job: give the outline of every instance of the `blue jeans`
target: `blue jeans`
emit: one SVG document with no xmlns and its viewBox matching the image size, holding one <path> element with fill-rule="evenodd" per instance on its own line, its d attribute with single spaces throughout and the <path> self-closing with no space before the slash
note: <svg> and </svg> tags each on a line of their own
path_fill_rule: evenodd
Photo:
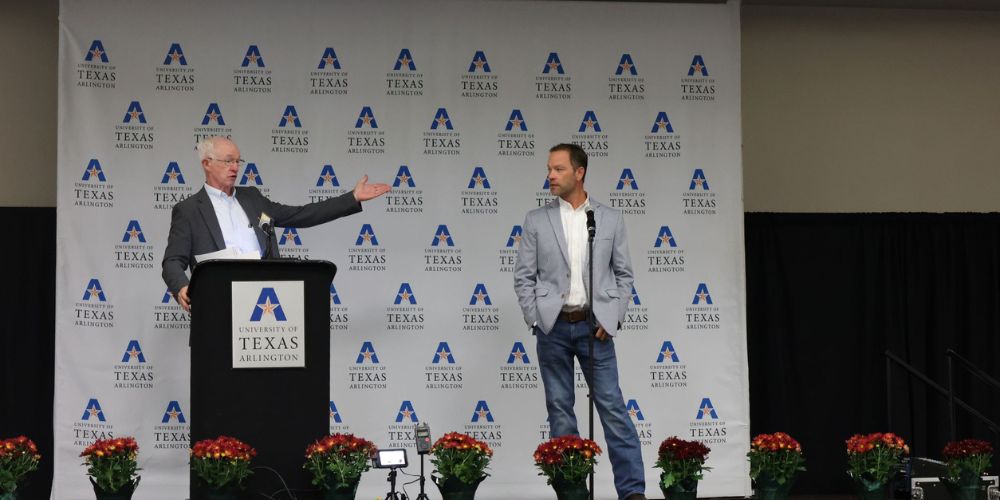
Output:
<svg viewBox="0 0 1000 500">
<path fill-rule="evenodd" d="M 596 385 L 590 380 L 588 342 L 589 326 L 586 321 L 571 323 L 558 319 L 550 333 L 546 335 L 536 327 L 537 351 L 540 371 L 544 387 L 551 436 L 579 435 L 574 409 L 575 393 L 574 356 L 579 359 L 581 368 L 594 396 L 595 406 L 604 430 L 608 454 L 614 474 L 616 491 L 621 499 L 633 494 L 646 492 L 640 444 L 636 430 L 627 412 L 619 385 L 617 363 L 613 340 L 594 341 L 594 373 Z"/>
</svg>

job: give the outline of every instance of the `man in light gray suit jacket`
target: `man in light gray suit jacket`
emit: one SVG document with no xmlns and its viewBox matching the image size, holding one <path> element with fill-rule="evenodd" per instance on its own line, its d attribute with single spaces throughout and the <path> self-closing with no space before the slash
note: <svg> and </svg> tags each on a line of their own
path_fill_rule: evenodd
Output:
<svg viewBox="0 0 1000 500">
<path fill-rule="evenodd" d="M 366 175 L 357 184 L 353 190 L 338 197 L 302 206 L 283 205 L 269 200 L 254 187 L 235 188 L 235 183 L 239 168 L 244 162 L 235 143 L 224 137 L 211 137 L 198 144 L 198 151 L 205 175 L 205 186 L 191 197 L 178 203 L 173 207 L 170 231 L 162 265 L 162 276 L 170 291 L 185 310 L 190 311 L 187 270 L 195 265 L 195 256 L 231 248 L 246 252 L 278 257 L 278 243 L 261 229 L 263 214 L 267 215 L 272 226 L 301 228 L 314 226 L 361 211 L 361 202 L 375 198 L 389 191 L 388 184 L 368 184 Z"/>
<path fill-rule="evenodd" d="M 574 357 L 578 358 L 591 391 L 604 431 L 619 498 L 631 500 L 644 499 L 645 485 L 640 445 L 635 427 L 627 413 L 618 380 L 617 363 L 613 340 L 624 317 L 633 279 L 624 221 L 621 213 L 589 198 L 584 186 L 588 160 L 585 152 L 575 144 L 560 144 L 551 148 L 547 166 L 550 192 L 558 197 L 550 203 L 528 213 L 525 219 L 514 275 L 515 290 L 526 322 L 536 336 L 539 365 L 544 387 L 550 432 L 553 437 L 579 434 L 575 414 Z M 587 213 L 593 210 L 596 227 L 593 250 L 594 300 L 588 300 Z M 590 380 L 588 339 L 592 334 L 596 339 L 594 350 L 594 380 Z M 590 329 L 588 321 L 591 308 L 597 321 L 596 332 Z"/>
</svg>

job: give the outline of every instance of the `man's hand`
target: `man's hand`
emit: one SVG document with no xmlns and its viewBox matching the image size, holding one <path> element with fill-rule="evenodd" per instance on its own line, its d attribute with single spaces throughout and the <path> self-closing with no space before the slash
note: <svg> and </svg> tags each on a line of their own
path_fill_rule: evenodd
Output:
<svg viewBox="0 0 1000 500">
<path fill-rule="evenodd" d="M 600 325 L 594 335 L 596 339 L 603 342 L 604 341 L 608 340 L 610 337 L 601 325 Z"/>
<path fill-rule="evenodd" d="M 191 309 L 190 299 L 188 295 L 188 286 L 183 286 L 179 291 L 176 297 L 178 302 L 185 311 L 190 313 Z"/>
<path fill-rule="evenodd" d="M 391 188 L 388 184 L 381 183 L 367 184 L 368 176 L 364 175 L 358 182 L 354 188 L 353 193 L 356 201 L 361 202 L 370 200 L 389 192 Z"/>
</svg>

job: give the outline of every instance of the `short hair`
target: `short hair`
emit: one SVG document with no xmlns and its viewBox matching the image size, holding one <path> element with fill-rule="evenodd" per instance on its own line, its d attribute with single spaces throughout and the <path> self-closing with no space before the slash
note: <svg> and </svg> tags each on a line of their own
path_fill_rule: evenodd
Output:
<svg viewBox="0 0 1000 500">
<path fill-rule="evenodd" d="M 201 162 L 214 156 L 216 141 L 227 138 L 220 136 L 211 136 L 200 141 L 197 145 L 198 157 Z"/>
<path fill-rule="evenodd" d="M 584 168 L 584 173 L 583 180 L 585 180 L 588 164 L 588 156 L 584 149 L 577 144 L 567 143 L 561 143 L 550 148 L 549 152 L 566 151 L 569 155 L 571 165 L 575 168 Z"/>
</svg>

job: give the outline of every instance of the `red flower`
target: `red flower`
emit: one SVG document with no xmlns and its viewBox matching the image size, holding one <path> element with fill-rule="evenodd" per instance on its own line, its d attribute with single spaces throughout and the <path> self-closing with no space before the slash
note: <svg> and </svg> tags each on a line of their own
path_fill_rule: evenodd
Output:
<svg viewBox="0 0 1000 500">
<path fill-rule="evenodd" d="M 993 449 L 989 442 L 975 439 L 965 439 L 965 440 L 950 442 L 944 447 L 942 454 L 945 460 L 953 460 L 967 458 L 974 456 L 992 455 Z"/>
</svg>

